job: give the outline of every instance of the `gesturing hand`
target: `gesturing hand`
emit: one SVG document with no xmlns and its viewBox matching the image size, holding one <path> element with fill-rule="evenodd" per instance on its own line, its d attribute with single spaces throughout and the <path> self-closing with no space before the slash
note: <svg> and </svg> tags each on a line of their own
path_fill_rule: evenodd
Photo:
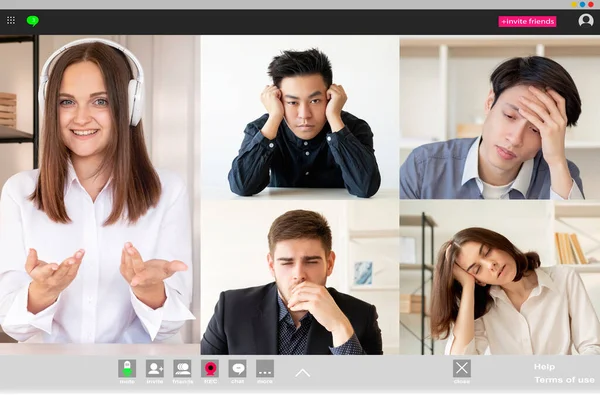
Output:
<svg viewBox="0 0 600 400">
<path fill-rule="evenodd" d="M 288 304 L 290 311 L 307 311 L 326 329 L 333 334 L 334 346 L 338 346 L 346 342 L 353 335 L 353 329 L 348 319 L 338 306 L 325 287 L 323 286 L 308 282 L 303 282 L 292 289 L 290 298 Z"/>
<path fill-rule="evenodd" d="M 188 267 L 181 261 L 169 261 L 157 259 L 152 259 L 144 262 L 138 250 L 130 243 L 126 243 L 122 251 L 120 271 L 122 275 L 132 288 L 133 292 L 139 300 L 148 306 L 154 309 L 161 307 L 166 300 L 166 296 L 165 287 L 163 281 L 172 276 L 175 272 L 187 270 Z"/>
<path fill-rule="evenodd" d="M 84 250 L 77 251 L 74 256 L 66 259 L 59 264 L 55 263 L 48 263 L 38 259 L 38 255 L 36 249 L 30 249 L 26 261 L 25 267 L 26 271 L 33 280 L 33 283 L 45 294 L 56 298 L 75 279 L 84 254 Z"/>
<path fill-rule="evenodd" d="M 29 312 L 36 314 L 46 309 L 56 301 L 62 291 L 66 289 L 76 277 L 80 265 L 84 254 L 84 250 L 77 251 L 74 256 L 66 259 L 59 264 L 55 263 L 48 263 L 38 259 L 37 251 L 34 249 L 30 249 L 25 264 L 25 270 L 32 279 L 28 289 L 28 302 L 27 307 Z"/>
<path fill-rule="evenodd" d="M 162 284 L 163 281 L 173 275 L 175 272 L 187 270 L 187 266 L 181 261 L 170 261 L 155 259 L 144 262 L 138 250 L 130 243 L 126 243 L 122 251 L 121 265 L 120 270 L 122 275 L 131 286 L 135 288 L 146 288 Z"/>
<path fill-rule="evenodd" d="M 519 113 L 538 129 L 542 142 L 542 150 L 543 156 L 550 168 L 561 165 L 566 164 L 565 145 L 565 141 L 566 129 L 568 120 L 566 112 L 566 103 L 564 98 L 551 88 L 547 88 L 546 92 L 532 86 L 528 90 L 535 96 L 534 100 L 523 97 L 520 98 L 521 106 L 519 109 Z"/>
</svg>

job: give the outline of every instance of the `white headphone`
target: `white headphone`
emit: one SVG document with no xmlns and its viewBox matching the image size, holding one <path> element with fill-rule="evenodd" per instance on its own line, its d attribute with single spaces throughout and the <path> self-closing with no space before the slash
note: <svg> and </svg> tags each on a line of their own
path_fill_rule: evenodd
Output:
<svg viewBox="0 0 600 400">
<path fill-rule="evenodd" d="M 96 38 L 87 38 L 74 41 L 65 45 L 53 53 L 47 60 L 42 69 L 40 80 L 38 95 L 40 107 L 43 111 L 46 97 L 46 93 L 47 83 L 49 79 L 49 68 L 52 61 L 65 51 L 70 48 L 80 44 L 97 42 L 105 44 L 117 49 L 124 53 L 133 63 L 137 70 L 137 77 L 129 81 L 128 90 L 129 116 L 129 122 L 130 126 L 137 126 L 141 119 L 143 110 L 144 98 L 144 74 L 141 64 L 135 56 L 126 48 L 115 42 L 104 39 Z"/>
</svg>

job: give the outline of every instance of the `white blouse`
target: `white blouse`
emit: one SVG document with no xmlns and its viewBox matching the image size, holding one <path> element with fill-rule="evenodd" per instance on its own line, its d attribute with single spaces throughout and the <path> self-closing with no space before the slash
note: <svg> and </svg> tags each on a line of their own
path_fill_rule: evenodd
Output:
<svg viewBox="0 0 600 400">
<path fill-rule="evenodd" d="M 183 181 L 174 174 L 166 171 L 158 171 L 163 191 L 157 207 L 151 209 L 133 225 L 123 222 L 108 226 L 102 226 L 112 210 L 111 181 L 107 183 L 94 202 L 79 182 L 72 165 L 69 165 L 68 177 L 65 189 L 65 206 L 72 223 L 60 224 L 53 222 L 27 198 L 35 189 L 40 170 L 24 171 L 13 176 L 5 183 L 0 200 L 0 323 L 5 333 L 19 341 L 55 343 L 145 343 L 181 339 L 176 335 L 186 320 L 196 319 L 190 311 L 193 284 L 192 263 L 191 222 L 188 195 Z M 121 252 L 126 242 L 131 242 L 139 251 L 144 261 L 152 259 L 179 260 L 188 265 L 188 271 L 176 273 L 164 281 L 167 299 L 163 306 L 154 310 L 138 300 L 120 272 Z M 76 277 L 51 306 L 35 315 L 27 310 L 28 288 L 32 278 L 24 271 L 28 248 L 36 248 L 40 261 L 60 263 L 81 248 L 85 253 Z"/>
<path fill-rule="evenodd" d="M 494 301 L 488 313 L 475 320 L 475 335 L 462 354 L 546 355 L 570 355 L 573 348 L 580 354 L 600 354 L 600 322 L 582 281 L 578 273 L 570 267 L 560 266 L 556 267 L 537 268 L 538 286 L 531 291 L 529 298 L 522 304 L 520 312 L 516 310 L 503 290 L 498 286 L 493 286 L 489 291 Z M 450 354 L 454 336 L 450 335 L 445 350 L 445 354 Z"/>
</svg>

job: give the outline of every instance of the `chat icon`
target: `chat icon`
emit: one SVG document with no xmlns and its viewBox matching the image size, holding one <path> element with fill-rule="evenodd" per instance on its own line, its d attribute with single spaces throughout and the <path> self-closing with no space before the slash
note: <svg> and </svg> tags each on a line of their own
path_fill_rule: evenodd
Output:
<svg viewBox="0 0 600 400">
<path fill-rule="evenodd" d="M 232 378 L 245 378 L 246 376 L 246 361 L 244 360 L 229 360 L 229 377 Z"/>
<path fill-rule="evenodd" d="M 30 26 L 35 27 L 39 22 L 39 17 L 38 17 L 34 15 L 30 15 L 32 16 L 28 16 L 26 20 L 27 24 L 32 25 Z"/>
</svg>

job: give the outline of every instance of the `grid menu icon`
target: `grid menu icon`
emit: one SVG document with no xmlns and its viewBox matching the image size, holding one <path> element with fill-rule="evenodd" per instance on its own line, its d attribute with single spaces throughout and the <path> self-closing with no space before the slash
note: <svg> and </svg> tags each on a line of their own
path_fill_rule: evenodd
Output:
<svg viewBox="0 0 600 400">
<path fill-rule="evenodd" d="M 16 23 L 16 17 L 14 16 L 7 16 L 6 19 L 6 24 L 9 25 L 15 25 Z"/>
</svg>

